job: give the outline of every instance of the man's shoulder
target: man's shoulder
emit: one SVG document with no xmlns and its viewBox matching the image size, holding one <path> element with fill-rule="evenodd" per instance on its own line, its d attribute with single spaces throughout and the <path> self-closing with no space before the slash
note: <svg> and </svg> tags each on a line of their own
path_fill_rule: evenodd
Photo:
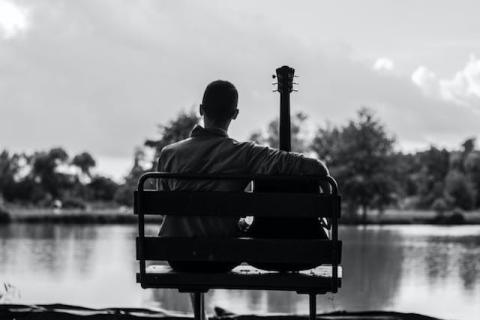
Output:
<svg viewBox="0 0 480 320">
<path fill-rule="evenodd" d="M 184 155 L 190 153 L 195 153 L 206 148 L 210 149 L 211 146 L 215 145 L 215 150 L 229 153 L 233 152 L 243 154 L 248 154 L 260 152 L 267 146 L 261 146 L 251 141 L 239 141 L 230 137 L 218 137 L 215 139 L 204 139 L 192 137 L 167 145 L 160 151 L 160 158 L 165 160 L 178 155 Z"/>
<path fill-rule="evenodd" d="M 181 140 L 171 144 L 169 144 L 165 146 L 161 149 L 158 157 L 159 161 L 160 162 L 164 162 L 168 159 L 172 157 L 178 152 L 186 148 L 186 146 L 192 138 L 186 138 L 188 139 Z"/>
<path fill-rule="evenodd" d="M 223 143 L 240 147 L 254 147 L 258 145 L 251 141 L 239 141 L 233 138 L 229 137 L 215 137 L 215 139 L 208 139 L 207 141 L 215 144 L 219 143 Z M 162 148 L 162 150 L 169 151 L 191 146 L 198 144 L 196 143 L 201 143 L 206 141 L 205 139 L 190 137 L 189 138 L 182 140 L 176 142 L 168 145 Z"/>
<path fill-rule="evenodd" d="M 192 138 L 190 137 L 183 140 L 178 141 L 167 145 L 162 148 L 161 152 L 168 152 L 176 150 L 184 147 L 192 142 Z"/>
</svg>

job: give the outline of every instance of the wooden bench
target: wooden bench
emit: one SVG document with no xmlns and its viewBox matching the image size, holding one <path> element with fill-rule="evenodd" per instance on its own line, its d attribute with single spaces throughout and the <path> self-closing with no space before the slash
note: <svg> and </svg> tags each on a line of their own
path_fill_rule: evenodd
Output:
<svg viewBox="0 0 480 320">
<path fill-rule="evenodd" d="M 310 318 L 314 320 L 316 313 L 316 294 L 335 293 L 341 285 L 341 243 L 338 239 L 338 221 L 341 209 L 336 181 L 330 177 L 263 176 L 174 174 L 168 173 L 152 172 L 144 174 L 139 180 L 138 188 L 134 195 L 134 212 L 138 217 L 137 258 L 140 266 L 137 281 L 144 288 L 174 288 L 184 292 L 194 292 L 194 317 L 199 320 L 203 312 L 203 293 L 211 289 L 284 290 L 310 295 Z M 311 239 L 205 238 L 165 238 L 145 236 L 145 222 L 143 218 L 147 215 L 210 216 L 227 216 L 242 217 L 246 216 L 279 217 L 314 217 L 323 219 L 329 231 L 329 240 Z M 264 180 L 318 181 L 325 180 L 331 185 L 332 194 L 294 193 L 223 192 L 168 191 L 146 190 L 144 186 L 148 179 L 242 180 L 246 182 Z M 228 273 L 198 273 L 176 272 L 166 265 L 147 265 L 147 261 L 166 261 L 168 260 L 191 262 L 196 261 L 222 262 L 241 261 L 282 264 L 301 263 L 322 265 L 313 269 L 299 272 L 274 272 L 260 270 L 244 263 Z"/>
</svg>

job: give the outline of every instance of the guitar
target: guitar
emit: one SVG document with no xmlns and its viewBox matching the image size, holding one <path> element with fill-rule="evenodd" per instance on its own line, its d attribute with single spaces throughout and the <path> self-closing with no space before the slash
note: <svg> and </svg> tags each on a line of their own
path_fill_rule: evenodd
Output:
<svg viewBox="0 0 480 320">
<path fill-rule="evenodd" d="M 320 221 L 316 218 L 276 218 L 254 217 L 253 221 L 249 229 L 249 236 L 260 238 L 310 238 L 327 239 L 328 237 Z M 293 90 L 294 69 L 287 66 L 283 66 L 276 69 L 277 86 L 277 90 L 280 94 L 279 146 L 280 150 L 291 152 L 291 133 L 290 110 L 290 95 Z M 254 192 L 316 193 L 320 192 L 318 181 L 304 182 L 280 181 L 276 182 L 262 181 L 254 181 Z M 286 265 L 264 264 L 255 264 L 254 266 L 261 269 L 280 271 L 293 271 L 313 268 L 316 265 L 294 264 Z"/>
</svg>

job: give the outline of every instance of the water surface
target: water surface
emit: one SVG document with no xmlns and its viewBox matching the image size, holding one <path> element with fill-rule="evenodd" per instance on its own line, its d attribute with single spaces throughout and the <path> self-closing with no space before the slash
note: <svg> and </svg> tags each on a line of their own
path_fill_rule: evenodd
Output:
<svg viewBox="0 0 480 320">
<path fill-rule="evenodd" d="M 448 319 L 476 319 L 480 313 L 480 226 L 439 227 L 435 226 L 386 226 L 380 227 L 341 227 L 340 236 L 344 243 L 343 257 L 344 277 L 343 286 L 337 295 L 329 294 L 318 299 L 319 312 L 342 310 L 392 310 L 406 312 L 417 312 Z M 12 285 L 2 302 L 35 303 L 62 303 L 96 307 L 156 307 L 181 312 L 191 312 L 188 297 L 173 290 L 142 290 L 135 282 L 135 273 L 138 267 L 135 258 L 135 245 L 136 227 L 129 225 L 86 225 L 12 224 L 0 226 L 0 283 Z M 293 293 L 270 291 L 239 291 L 215 290 L 208 293 L 207 303 L 209 308 L 217 305 L 239 313 L 283 312 L 304 314 L 308 312 L 308 297 Z M 157 231 L 153 225 L 149 230 L 152 235 Z"/>
</svg>

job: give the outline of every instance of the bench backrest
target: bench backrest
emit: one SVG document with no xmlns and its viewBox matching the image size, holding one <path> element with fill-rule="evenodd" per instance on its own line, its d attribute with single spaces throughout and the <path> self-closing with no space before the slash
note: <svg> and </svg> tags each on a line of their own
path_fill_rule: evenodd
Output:
<svg viewBox="0 0 480 320">
<path fill-rule="evenodd" d="M 340 198 L 335 180 L 329 176 L 325 177 L 311 176 L 305 177 L 293 176 L 211 175 L 178 174 L 153 172 L 144 174 L 140 179 L 134 197 L 134 212 L 138 217 L 137 258 L 140 263 L 140 282 L 146 271 L 146 260 L 203 261 L 245 261 L 257 263 L 283 263 L 328 264 L 332 266 L 332 276 L 336 287 L 338 272 L 338 266 L 341 260 L 341 243 L 338 239 L 338 220 L 341 211 Z M 298 239 L 208 238 L 175 238 L 145 237 L 144 215 L 213 216 L 258 216 L 274 218 L 324 218 L 328 223 L 331 238 L 327 240 L 315 239 Z M 332 194 L 296 193 L 223 192 L 172 191 L 144 190 L 144 184 L 149 179 L 159 179 L 240 180 L 254 183 L 259 180 L 282 181 L 327 181 L 331 186 Z"/>
</svg>

